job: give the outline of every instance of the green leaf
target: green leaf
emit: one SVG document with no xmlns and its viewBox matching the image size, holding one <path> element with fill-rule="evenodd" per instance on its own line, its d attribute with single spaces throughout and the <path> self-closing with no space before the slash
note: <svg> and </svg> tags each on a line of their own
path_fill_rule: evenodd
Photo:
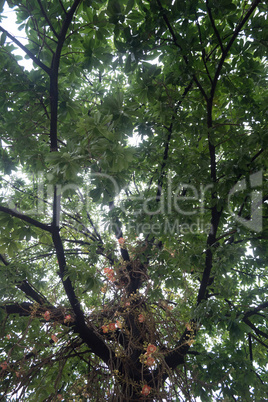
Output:
<svg viewBox="0 0 268 402">
<path fill-rule="evenodd" d="M 5 0 L 0 0 L 0 13 L 3 12 L 4 7 L 5 3 Z"/>
<path fill-rule="evenodd" d="M 3 46 L 6 40 L 7 35 L 6 34 L 4 31 L 1 35 L 0 41 L 0 45 Z M 0 3 L 0 7 L 1 9 L 1 5 Z"/>
<path fill-rule="evenodd" d="M 125 11 L 127 15 L 132 9 L 133 9 L 135 4 L 135 0 L 128 0 L 126 7 L 126 11 Z"/>
<path fill-rule="evenodd" d="M 267 249 L 267 100 L 267 4 L 255 1 L 243 8 L 238 0 L 179 1 L 117 0 L 86 0 L 82 2 L 68 0 L 8 1 L 30 59 L 35 59 L 34 68 L 17 51 L 18 45 L 0 33 L 0 311 L 1 389 L 5 398 L 13 398 L 14 390 L 28 401 L 67 400 L 135 399 L 174 400 L 182 398 L 205 401 L 222 400 L 261 401 L 267 393 L 267 302 L 268 298 Z M 187 377 L 180 374 L 187 360 Z M 147 347 L 157 349 L 149 356 Z"/>
</svg>

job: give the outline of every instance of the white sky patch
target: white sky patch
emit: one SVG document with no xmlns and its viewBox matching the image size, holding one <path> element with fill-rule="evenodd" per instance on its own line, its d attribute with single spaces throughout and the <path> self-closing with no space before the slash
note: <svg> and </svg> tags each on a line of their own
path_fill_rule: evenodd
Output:
<svg viewBox="0 0 268 402">
<path fill-rule="evenodd" d="M 251 247 L 247 247 L 246 254 L 246 256 L 249 256 L 254 257 L 254 252 L 252 248 Z"/>
<path fill-rule="evenodd" d="M 134 132 L 132 137 L 129 137 L 128 139 L 128 143 L 130 146 L 134 146 L 137 147 L 142 141 L 141 135 L 138 134 Z"/>
<path fill-rule="evenodd" d="M 1 22 L 0 25 L 7 31 L 23 44 L 25 46 L 27 45 L 28 41 L 26 38 L 25 30 L 23 28 L 20 32 L 20 30 L 18 30 L 18 26 L 16 23 L 16 12 L 5 4 L 3 12 L 1 15 L 3 17 Z M 24 59 L 25 53 L 22 49 L 19 48 L 14 44 L 17 48 L 13 53 L 16 55 L 22 56 L 23 59 L 18 62 L 18 63 L 26 69 L 30 71 L 32 68 L 33 70 L 33 65 L 32 61 L 28 59 Z M 11 41 L 8 37 L 6 40 L 10 43 Z"/>
</svg>

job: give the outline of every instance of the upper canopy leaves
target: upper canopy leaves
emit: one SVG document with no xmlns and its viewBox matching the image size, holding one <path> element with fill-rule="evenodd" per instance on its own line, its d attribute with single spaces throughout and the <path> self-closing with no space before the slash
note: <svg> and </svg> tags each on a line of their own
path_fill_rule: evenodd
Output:
<svg viewBox="0 0 268 402">
<path fill-rule="evenodd" d="M 52 400 L 83 397 L 92 401 L 111 400 L 115 394 L 119 400 L 191 400 L 198 396 L 203 400 L 261 400 L 267 386 L 266 353 L 268 339 L 267 318 L 267 172 L 267 5 L 259 0 L 248 1 L 232 0 L 153 1 L 137 0 L 73 1 L 7 0 L 6 4 L 16 12 L 18 26 L 27 43 L 0 25 L 0 119 L 1 123 L 0 198 L 0 276 L 2 337 L 1 342 L 1 391 L 4 398 L 21 391 L 25 400 Z M 33 63 L 33 68 L 27 71 L 15 50 L 18 46 Z"/>
</svg>

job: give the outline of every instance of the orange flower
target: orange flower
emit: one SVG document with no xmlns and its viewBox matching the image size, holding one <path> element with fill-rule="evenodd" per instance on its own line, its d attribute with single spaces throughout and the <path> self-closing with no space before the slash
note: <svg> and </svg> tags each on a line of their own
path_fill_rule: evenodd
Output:
<svg viewBox="0 0 268 402">
<path fill-rule="evenodd" d="M 8 340 L 11 339 L 11 335 L 9 334 L 7 334 L 6 337 Z"/>
<path fill-rule="evenodd" d="M 155 359 L 151 356 L 149 355 L 146 361 L 146 363 L 148 366 L 152 366 L 155 362 Z"/>
<path fill-rule="evenodd" d="M 116 320 L 117 329 L 118 328 L 122 328 L 122 323 L 120 321 Z"/>
<path fill-rule="evenodd" d="M 50 319 L 50 312 L 48 311 L 47 310 L 44 314 L 44 319 L 47 321 L 51 320 Z"/>
<path fill-rule="evenodd" d="M 150 354 L 154 353 L 156 350 L 157 349 L 155 345 L 151 344 L 149 344 L 147 348 L 147 353 Z"/>
<path fill-rule="evenodd" d="M 109 330 L 111 331 L 115 331 L 116 329 L 116 324 L 114 323 L 110 323 L 109 326 Z"/>
<path fill-rule="evenodd" d="M 104 272 L 110 281 L 114 282 L 115 280 L 114 273 L 113 269 L 106 267 L 105 269 L 104 267 Z"/>
<path fill-rule="evenodd" d="M 111 270 L 111 268 L 105 267 L 104 270 L 105 275 L 106 274 L 110 272 Z"/>
<path fill-rule="evenodd" d="M 125 240 L 124 238 L 120 237 L 118 240 L 119 244 L 122 245 L 124 244 Z"/>
<path fill-rule="evenodd" d="M 57 336 L 54 334 L 53 335 L 52 333 L 51 338 L 53 341 L 54 342 L 56 343 L 58 340 Z"/>
<path fill-rule="evenodd" d="M 116 281 L 115 280 L 114 273 L 112 270 L 112 272 L 108 274 L 108 279 L 112 282 Z"/>
<path fill-rule="evenodd" d="M 72 318 L 70 314 L 69 314 L 67 315 L 66 315 L 64 319 L 64 323 L 70 322 Z"/>
<path fill-rule="evenodd" d="M 2 370 L 6 370 L 8 366 L 7 362 L 5 360 L 2 364 L 1 362 L 0 368 L 1 366 Z"/>
<path fill-rule="evenodd" d="M 100 328 L 102 328 L 103 333 L 107 333 L 108 331 L 108 326 L 106 325 L 104 325 Z"/>
<path fill-rule="evenodd" d="M 63 400 L 63 398 L 61 394 L 58 394 L 57 397 L 57 399 L 62 400 Z"/>
<path fill-rule="evenodd" d="M 190 340 L 189 339 L 186 343 L 190 346 L 196 341 L 193 339 Z"/>
<path fill-rule="evenodd" d="M 145 316 L 143 314 L 139 314 L 138 319 L 139 322 L 141 323 L 145 321 Z"/>
<path fill-rule="evenodd" d="M 145 396 L 149 395 L 150 391 L 151 391 L 151 387 L 147 386 L 149 385 L 144 385 L 141 392 L 143 396 L 144 394 Z"/>
</svg>

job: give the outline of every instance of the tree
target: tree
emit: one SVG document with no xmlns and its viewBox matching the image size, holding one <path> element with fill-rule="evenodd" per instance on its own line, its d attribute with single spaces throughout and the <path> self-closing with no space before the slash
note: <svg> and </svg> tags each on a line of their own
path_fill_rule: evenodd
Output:
<svg viewBox="0 0 268 402">
<path fill-rule="evenodd" d="M 1 26 L 0 74 L 1 162 L 0 244 L 1 330 L 1 400 L 50 401 L 62 400 L 105 401 L 191 401 L 199 397 L 204 401 L 264 401 L 268 386 L 267 363 L 268 332 L 267 323 L 268 294 L 267 263 L 267 105 L 267 4 L 260 0 L 150 0 L 58 0 L 7 0 L 6 4 L 16 13 L 18 27 L 27 38 L 27 45 Z M 19 47 L 34 64 L 29 72 L 14 51 Z"/>
</svg>

